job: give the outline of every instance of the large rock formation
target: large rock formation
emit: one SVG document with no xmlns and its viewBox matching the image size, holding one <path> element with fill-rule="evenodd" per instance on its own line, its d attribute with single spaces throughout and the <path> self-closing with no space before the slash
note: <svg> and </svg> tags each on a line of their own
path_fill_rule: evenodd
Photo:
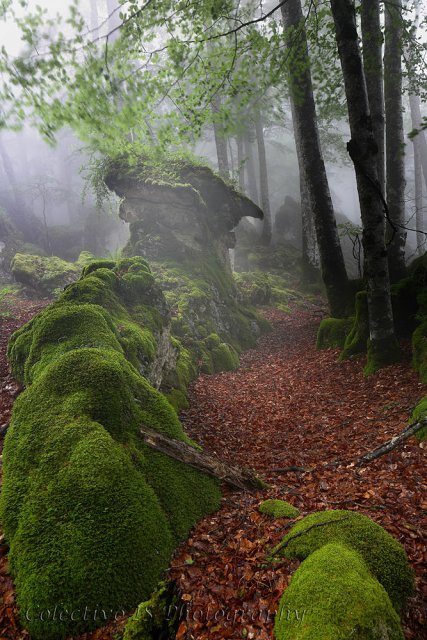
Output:
<svg viewBox="0 0 427 640">
<path fill-rule="evenodd" d="M 165 170 L 163 175 L 142 163 L 131 167 L 123 160 L 111 164 L 105 178 L 106 185 L 123 199 L 120 210 L 120 217 L 130 224 L 131 237 L 125 251 L 129 255 L 140 255 L 151 260 L 171 260 L 180 262 L 209 254 L 218 257 L 225 267 L 229 268 L 229 249 L 235 246 L 234 230 L 242 218 L 246 216 L 261 219 L 263 215 L 261 209 L 245 196 L 239 193 L 207 167 L 182 161 Z"/>
</svg>

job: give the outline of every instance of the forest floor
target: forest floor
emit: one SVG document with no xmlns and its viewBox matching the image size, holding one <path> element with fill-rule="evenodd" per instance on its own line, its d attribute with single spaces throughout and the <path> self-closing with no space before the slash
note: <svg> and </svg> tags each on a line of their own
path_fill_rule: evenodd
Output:
<svg viewBox="0 0 427 640">
<path fill-rule="evenodd" d="M 417 592 L 402 619 L 407 640 L 421 640 L 425 637 L 425 599 L 427 588 L 422 580 L 426 557 L 427 509 L 426 495 L 425 448 L 412 439 L 356 472 L 353 461 L 403 430 L 416 403 L 427 391 L 411 368 L 409 344 L 402 363 L 388 367 L 367 379 L 363 375 L 364 357 L 338 363 L 338 350 L 315 351 L 316 331 L 321 317 L 316 306 L 294 306 L 290 315 L 272 309 L 265 312 L 274 330 L 260 340 L 259 347 L 243 354 L 239 371 L 200 377 L 192 386 L 190 393 L 191 407 L 181 416 L 186 431 L 209 452 L 231 463 L 252 467 L 270 483 L 272 489 L 256 493 L 224 491 L 221 510 L 200 522 L 174 556 L 168 574 L 178 583 L 184 609 L 177 639 L 213 640 L 251 638 L 258 640 L 270 640 L 278 601 L 298 563 L 284 560 L 273 566 L 265 560 L 269 550 L 282 539 L 292 522 L 285 519 L 273 519 L 258 512 L 260 501 L 273 497 L 285 499 L 299 508 L 302 514 L 328 509 L 351 509 L 367 515 L 384 527 L 404 545 L 417 576 Z M 36 312 L 44 302 L 21 302 L 13 319 L 0 320 L 0 396 L 2 409 L 0 425 L 8 422 L 11 403 L 20 390 L 8 374 L 5 351 L 8 335 Z M 0 551 L 0 640 L 16 640 L 30 636 L 18 626 L 12 582 L 7 573 L 6 546 L 3 541 Z M 93 633 L 80 636 L 79 640 L 114 640 L 123 628 L 122 620 Z M 301 467 L 306 471 L 291 472 L 284 469 L 293 466 Z M 325 466 L 337 460 L 340 464 Z"/>
</svg>

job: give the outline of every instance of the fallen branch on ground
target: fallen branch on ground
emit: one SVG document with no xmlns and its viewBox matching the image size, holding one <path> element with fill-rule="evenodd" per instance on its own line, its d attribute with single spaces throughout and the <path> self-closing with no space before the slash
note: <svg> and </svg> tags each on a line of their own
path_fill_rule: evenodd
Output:
<svg viewBox="0 0 427 640">
<path fill-rule="evenodd" d="M 398 436 L 394 437 L 386 443 L 359 458 L 356 464 L 356 468 L 370 462 L 391 451 L 423 428 L 427 426 L 427 417 L 421 421 L 410 425 Z"/>
<path fill-rule="evenodd" d="M 268 485 L 250 469 L 242 468 L 228 465 L 217 459 L 203 452 L 184 442 L 169 438 L 146 427 L 140 427 L 140 435 L 146 445 L 155 450 L 220 480 L 235 488 L 252 491 L 268 488 Z"/>
</svg>

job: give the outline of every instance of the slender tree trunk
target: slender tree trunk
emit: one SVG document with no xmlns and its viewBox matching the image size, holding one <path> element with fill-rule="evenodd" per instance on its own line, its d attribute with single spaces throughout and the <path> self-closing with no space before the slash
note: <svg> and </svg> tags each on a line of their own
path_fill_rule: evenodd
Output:
<svg viewBox="0 0 427 640">
<path fill-rule="evenodd" d="M 218 170 L 221 176 L 225 178 L 229 178 L 230 172 L 228 155 L 227 150 L 227 139 L 224 134 L 222 126 L 217 120 L 216 116 L 220 112 L 221 106 L 221 100 L 219 95 L 216 95 L 213 100 L 212 105 L 214 134 L 217 156 L 218 166 Z"/>
<path fill-rule="evenodd" d="M 12 162 L 4 144 L 0 138 L 0 156 L 3 162 L 4 170 L 13 194 L 14 207 L 13 216 L 16 226 L 27 236 L 30 230 L 28 227 L 30 223 L 25 200 L 19 188 L 18 182 Z"/>
<path fill-rule="evenodd" d="M 424 223 L 423 200 L 423 180 L 421 163 L 420 142 L 417 137 L 413 139 L 414 159 L 414 171 L 415 193 L 415 207 L 416 219 L 417 241 L 417 249 L 418 255 L 423 255 L 425 248 Z"/>
<path fill-rule="evenodd" d="M 252 201 L 260 206 L 260 202 L 258 193 L 258 189 L 256 175 L 255 162 L 252 142 L 250 138 L 250 134 L 246 133 L 244 140 L 244 144 L 246 160 L 247 177 L 248 179 L 247 183 L 248 187 L 248 194 Z"/>
<path fill-rule="evenodd" d="M 262 242 L 267 246 L 271 244 L 272 234 L 271 214 L 269 194 L 268 177 L 266 154 L 264 133 L 261 115 L 259 111 L 257 111 L 255 119 L 255 125 L 259 163 L 260 186 L 261 202 L 261 208 L 264 214 L 262 237 Z"/>
<path fill-rule="evenodd" d="M 288 0 L 281 8 L 285 28 L 287 32 L 287 44 L 290 61 L 289 67 L 292 114 L 299 167 L 305 177 L 310 206 L 313 213 L 320 256 L 322 277 L 325 284 L 331 314 L 336 317 L 346 316 L 348 297 L 348 280 L 337 228 L 320 142 L 312 84 L 310 65 L 304 22 L 300 0 Z"/>
<path fill-rule="evenodd" d="M 239 177 L 239 187 L 241 192 L 245 193 L 246 189 L 245 180 L 245 169 L 244 140 L 243 135 L 240 131 L 237 136 L 237 157 Z"/>
<path fill-rule="evenodd" d="M 405 206 L 404 201 L 405 183 L 403 113 L 402 58 L 402 5 L 401 0 L 395 0 L 385 5 L 385 39 L 384 62 L 384 84 L 386 127 L 386 189 L 390 220 L 395 227 L 389 231 L 389 247 L 388 254 L 390 278 L 393 283 L 404 277 L 406 272 L 405 257 L 406 232 L 404 228 L 405 222 Z"/>
<path fill-rule="evenodd" d="M 363 227 L 363 244 L 365 255 L 370 341 L 368 370 L 372 371 L 388 362 L 394 361 L 398 356 L 398 346 L 395 338 L 385 237 L 385 222 L 382 201 L 378 186 L 377 159 L 377 147 L 374 137 L 369 110 L 369 105 L 362 61 L 359 49 L 355 7 L 353 0 L 330 0 L 336 32 L 336 37 L 343 73 L 351 133 L 351 139 L 347 146 L 355 167 Z"/>
<path fill-rule="evenodd" d="M 384 105 L 383 74 L 382 49 L 383 37 L 381 28 L 380 11 L 380 0 L 361 0 L 361 21 L 363 48 L 363 59 L 368 96 L 374 136 L 378 149 L 377 159 L 379 184 L 382 193 L 385 194 L 385 128 Z"/>
<path fill-rule="evenodd" d="M 411 93 L 409 97 L 411 115 L 412 125 L 413 129 L 419 129 L 422 120 L 420 102 L 419 96 Z M 427 184 L 427 141 L 424 130 L 421 130 L 416 137 L 419 143 L 420 160 L 426 186 Z"/>
</svg>

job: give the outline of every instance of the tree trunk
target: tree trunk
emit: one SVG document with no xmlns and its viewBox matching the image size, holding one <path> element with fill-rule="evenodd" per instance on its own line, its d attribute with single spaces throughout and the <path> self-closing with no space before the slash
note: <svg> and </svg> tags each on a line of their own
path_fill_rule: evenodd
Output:
<svg viewBox="0 0 427 640">
<path fill-rule="evenodd" d="M 414 160 L 414 172 L 415 194 L 416 232 L 417 230 L 417 252 L 420 257 L 423 254 L 425 245 L 424 226 L 423 197 L 423 181 L 421 163 L 420 141 L 419 141 L 418 136 L 413 140 Z"/>
<path fill-rule="evenodd" d="M 239 467 L 231 466 L 205 453 L 182 441 L 169 438 L 153 430 L 143 426 L 140 430 L 140 436 L 149 447 L 170 457 L 220 480 L 238 489 L 255 491 L 254 490 L 266 489 L 269 486 L 251 470 Z"/>
<path fill-rule="evenodd" d="M 420 102 L 419 96 L 411 93 L 409 97 L 411 115 L 412 125 L 413 129 L 419 129 L 422 120 Z M 424 129 L 420 131 L 416 137 L 419 143 L 420 156 L 420 160 L 424 177 L 424 181 L 427 187 L 427 142 Z"/>
<path fill-rule="evenodd" d="M 240 131 L 237 136 L 237 157 L 239 180 L 239 187 L 241 192 L 245 193 L 246 189 L 245 180 L 245 167 L 244 144 L 244 140 L 243 135 Z"/>
<path fill-rule="evenodd" d="M 272 234 L 271 214 L 269 194 L 267 165 L 265 143 L 263 126 L 260 112 L 256 112 L 255 125 L 258 152 L 259 164 L 260 187 L 261 203 L 261 208 L 264 214 L 262 237 L 262 243 L 268 246 L 271 244 Z"/>
<path fill-rule="evenodd" d="M 227 140 L 224 134 L 222 126 L 217 120 L 216 116 L 220 112 L 221 106 L 221 100 L 219 95 L 217 94 L 212 101 L 213 123 L 214 134 L 217 156 L 219 174 L 225 178 L 229 178 L 230 174 L 229 163 L 227 149 Z"/>
<path fill-rule="evenodd" d="M 363 48 L 363 56 L 365 75 L 374 136 L 378 149 L 377 159 L 379 184 L 382 193 L 385 194 L 385 128 L 384 105 L 382 49 L 383 38 L 380 17 L 380 0 L 361 0 L 361 21 Z"/>
<path fill-rule="evenodd" d="M 405 222 L 405 205 L 404 201 L 405 185 L 403 111 L 402 92 L 403 94 L 402 77 L 402 5 L 401 0 L 396 0 L 385 5 L 385 39 L 384 62 L 384 85 L 386 128 L 386 190 L 389 215 L 393 228 L 388 230 L 389 243 L 388 256 L 390 277 L 391 281 L 395 282 L 404 277 L 406 272 L 405 257 L 406 232 L 404 228 Z"/>
<path fill-rule="evenodd" d="M 363 227 L 363 244 L 365 255 L 370 342 L 368 370 L 371 371 L 388 362 L 396 360 L 398 356 L 398 346 L 395 338 L 385 237 L 385 221 L 381 196 L 378 186 L 377 159 L 377 148 L 371 123 L 366 85 L 358 41 L 355 6 L 351 0 L 330 0 L 335 25 L 336 37 L 343 73 L 351 133 L 351 139 L 347 146 L 355 167 Z"/>
<path fill-rule="evenodd" d="M 322 277 L 325 284 L 331 314 L 336 317 L 344 317 L 347 311 L 348 293 L 348 282 L 344 260 L 339 238 L 320 142 L 313 91 L 306 35 L 300 0 L 288 0 L 281 8 L 285 28 L 287 32 L 287 47 L 290 60 L 289 68 L 292 114 L 299 167 L 305 178 L 310 207 L 313 213 L 320 256 Z"/>
<path fill-rule="evenodd" d="M 244 146 L 245 150 L 246 162 L 245 166 L 247 170 L 247 179 L 248 194 L 252 201 L 260 207 L 260 201 L 258 191 L 254 156 L 253 147 L 249 132 L 244 136 Z"/>
<path fill-rule="evenodd" d="M 316 282 L 319 276 L 318 266 L 316 263 L 316 237 L 313 218 L 310 207 L 305 178 L 301 172 L 300 177 L 301 211 L 302 223 L 302 281 L 308 284 Z"/>
</svg>

